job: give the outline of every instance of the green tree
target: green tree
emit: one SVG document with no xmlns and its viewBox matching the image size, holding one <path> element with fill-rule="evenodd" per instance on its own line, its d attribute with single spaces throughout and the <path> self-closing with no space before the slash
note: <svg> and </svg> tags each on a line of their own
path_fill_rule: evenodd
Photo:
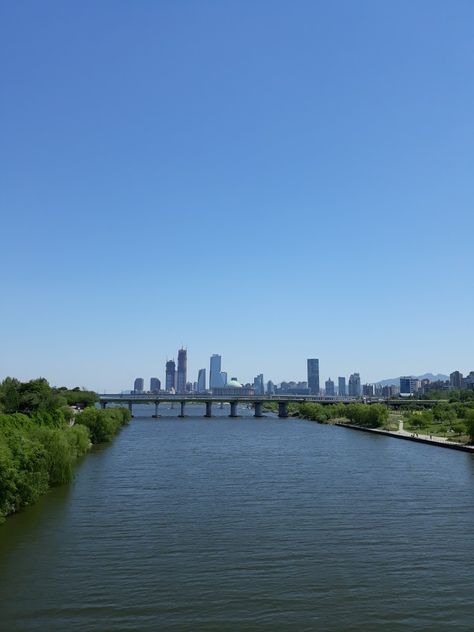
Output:
<svg viewBox="0 0 474 632">
<path fill-rule="evenodd" d="M 474 443 L 474 410 L 471 410 L 467 412 L 465 419 L 466 429 L 469 436 L 469 441 L 470 443 Z"/>
<path fill-rule="evenodd" d="M 20 388 L 21 384 L 20 381 L 15 378 L 7 377 L 0 386 L 0 411 L 8 414 L 18 412 L 20 408 Z"/>
</svg>

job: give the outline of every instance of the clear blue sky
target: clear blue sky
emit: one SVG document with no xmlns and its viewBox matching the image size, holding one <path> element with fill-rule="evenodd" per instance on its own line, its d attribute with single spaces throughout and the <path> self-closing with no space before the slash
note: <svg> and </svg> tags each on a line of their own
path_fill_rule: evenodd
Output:
<svg viewBox="0 0 474 632">
<path fill-rule="evenodd" d="M 214 352 L 223 355 L 223 368 L 245 382 L 262 371 L 266 380 L 305 379 L 306 357 L 320 357 L 321 379 L 359 371 L 363 382 L 403 374 L 474 369 L 474 295 L 472 278 L 474 227 L 474 4 L 471 0 L 315 1 L 244 0 L 54 2 L 4 2 L 0 8 L 1 100 L 0 182 L 2 299 L 0 374 L 27 379 L 43 375 L 53 384 L 77 385 L 110 391 L 130 388 L 134 376 L 163 378 L 165 360 L 186 344 L 191 380 Z"/>
</svg>

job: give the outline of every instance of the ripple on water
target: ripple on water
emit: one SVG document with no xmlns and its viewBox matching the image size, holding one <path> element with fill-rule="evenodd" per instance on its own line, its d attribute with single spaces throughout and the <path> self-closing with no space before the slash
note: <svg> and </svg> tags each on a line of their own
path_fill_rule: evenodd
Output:
<svg viewBox="0 0 474 632">
<path fill-rule="evenodd" d="M 35 506 L 10 520 L 0 530 L 0 607 L 3 630 L 252 630 L 290 631 L 297 630 L 472 630 L 474 580 L 466 557 L 474 531 L 473 456 L 295 420 L 213 419 L 154 419 L 137 417 L 110 446 L 98 448 L 79 465 L 73 486 L 54 491 Z"/>
</svg>

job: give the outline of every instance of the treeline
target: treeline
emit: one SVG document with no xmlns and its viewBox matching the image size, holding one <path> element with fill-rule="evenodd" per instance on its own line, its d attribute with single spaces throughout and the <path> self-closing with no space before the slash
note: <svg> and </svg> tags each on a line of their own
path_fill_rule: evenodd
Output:
<svg viewBox="0 0 474 632">
<path fill-rule="evenodd" d="M 382 404 L 373 404 L 369 405 L 360 403 L 354 403 L 346 404 L 340 403 L 325 405 L 311 402 L 307 402 L 299 405 L 298 415 L 302 418 L 316 421 L 322 423 L 326 423 L 333 419 L 345 419 L 355 425 L 370 428 L 382 427 L 387 420 L 389 412 L 386 406 Z"/>
<path fill-rule="evenodd" d="M 420 398 L 430 400 L 446 400 L 450 402 L 474 402 L 474 390 L 466 389 L 451 389 L 447 390 L 441 389 L 437 389 L 435 390 L 431 390 L 426 393 Z"/>
<path fill-rule="evenodd" d="M 10 377 L 0 384 L 0 523 L 8 515 L 34 502 L 50 488 L 71 481 L 74 461 L 87 452 L 92 444 L 109 441 L 130 418 L 128 409 L 116 408 L 97 410 L 93 405 L 96 399 L 95 393 L 84 391 L 51 388 L 45 379 L 22 383 Z M 79 412 L 71 407 L 82 406 L 87 402 L 90 406 Z"/>
<path fill-rule="evenodd" d="M 28 414 L 40 411 L 50 412 L 60 410 L 66 415 L 72 416 L 71 406 L 83 408 L 93 405 L 99 400 L 95 392 L 82 390 L 78 387 L 70 390 L 65 387 L 52 388 L 46 379 L 40 378 L 23 383 L 16 379 L 8 377 L 0 385 L 0 412 L 9 414 L 18 412 Z"/>
<path fill-rule="evenodd" d="M 468 437 L 470 443 L 474 443 L 474 397 L 470 397 L 459 399 L 456 398 L 449 401 L 443 401 L 438 403 L 431 409 L 426 410 L 416 409 L 409 410 L 404 413 L 405 421 L 405 428 L 417 431 L 422 431 L 432 434 L 441 434 L 447 436 L 452 435 L 460 437 L 464 435 Z"/>
</svg>

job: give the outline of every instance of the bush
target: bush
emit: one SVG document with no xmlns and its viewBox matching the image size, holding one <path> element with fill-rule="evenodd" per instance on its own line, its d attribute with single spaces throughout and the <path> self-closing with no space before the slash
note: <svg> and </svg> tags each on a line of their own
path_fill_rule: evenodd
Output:
<svg viewBox="0 0 474 632">
<path fill-rule="evenodd" d="M 110 441 L 120 428 L 127 423 L 131 417 L 128 409 L 122 408 L 112 408 L 99 410 L 90 406 L 76 416 L 76 424 L 80 424 L 86 426 L 89 430 L 92 443 L 95 444 Z"/>
<path fill-rule="evenodd" d="M 358 425 L 362 427 L 373 428 L 381 427 L 385 423 L 388 418 L 388 411 L 387 407 L 381 404 L 369 404 L 352 403 L 345 406 L 345 417 L 351 421 L 354 425 Z"/>
<path fill-rule="evenodd" d="M 307 419 L 324 423 L 328 420 L 328 416 L 323 405 L 316 403 L 307 402 L 300 405 L 299 408 L 299 416 L 303 418 L 303 419 Z"/>
<path fill-rule="evenodd" d="M 120 408 L 97 410 L 93 406 L 76 416 L 68 404 L 82 405 L 95 403 L 97 394 L 76 389 L 70 391 L 64 388 L 52 389 L 44 378 L 23 383 L 13 378 L 8 378 L 0 384 L 0 414 L 0 432 L 0 523 L 8 515 L 34 502 L 52 486 L 64 484 L 71 480 L 74 460 L 88 451 L 92 442 L 97 443 L 110 440 L 130 418 L 129 410 Z M 72 426 L 68 425 L 73 421 L 77 422 Z"/>
<path fill-rule="evenodd" d="M 419 429 L 426 428 L 432 424 L 434 420 L 434 416 L 432 411 L 426 410 L 425 411 L 415 412 L 411 413 L 407 418 L 408 423 L 411 427 Z"/>
<path fill-rule="evenodd" d="M 470 442 L 470 443 L 474 443 L 474 410 L 473 410 L 466 412 L 465 420 L 467 432 L 469 436 Z"/>
<path fill-rule="evenodd" d="M 67 428 L 66 435 L 70 448 L 72 454 L 74 459 L 84 455 L 89 450 L 91 443 L 89 430 L 86 426 L 79 424 L 75 424 L 74 426 Z"/>
</svg>

